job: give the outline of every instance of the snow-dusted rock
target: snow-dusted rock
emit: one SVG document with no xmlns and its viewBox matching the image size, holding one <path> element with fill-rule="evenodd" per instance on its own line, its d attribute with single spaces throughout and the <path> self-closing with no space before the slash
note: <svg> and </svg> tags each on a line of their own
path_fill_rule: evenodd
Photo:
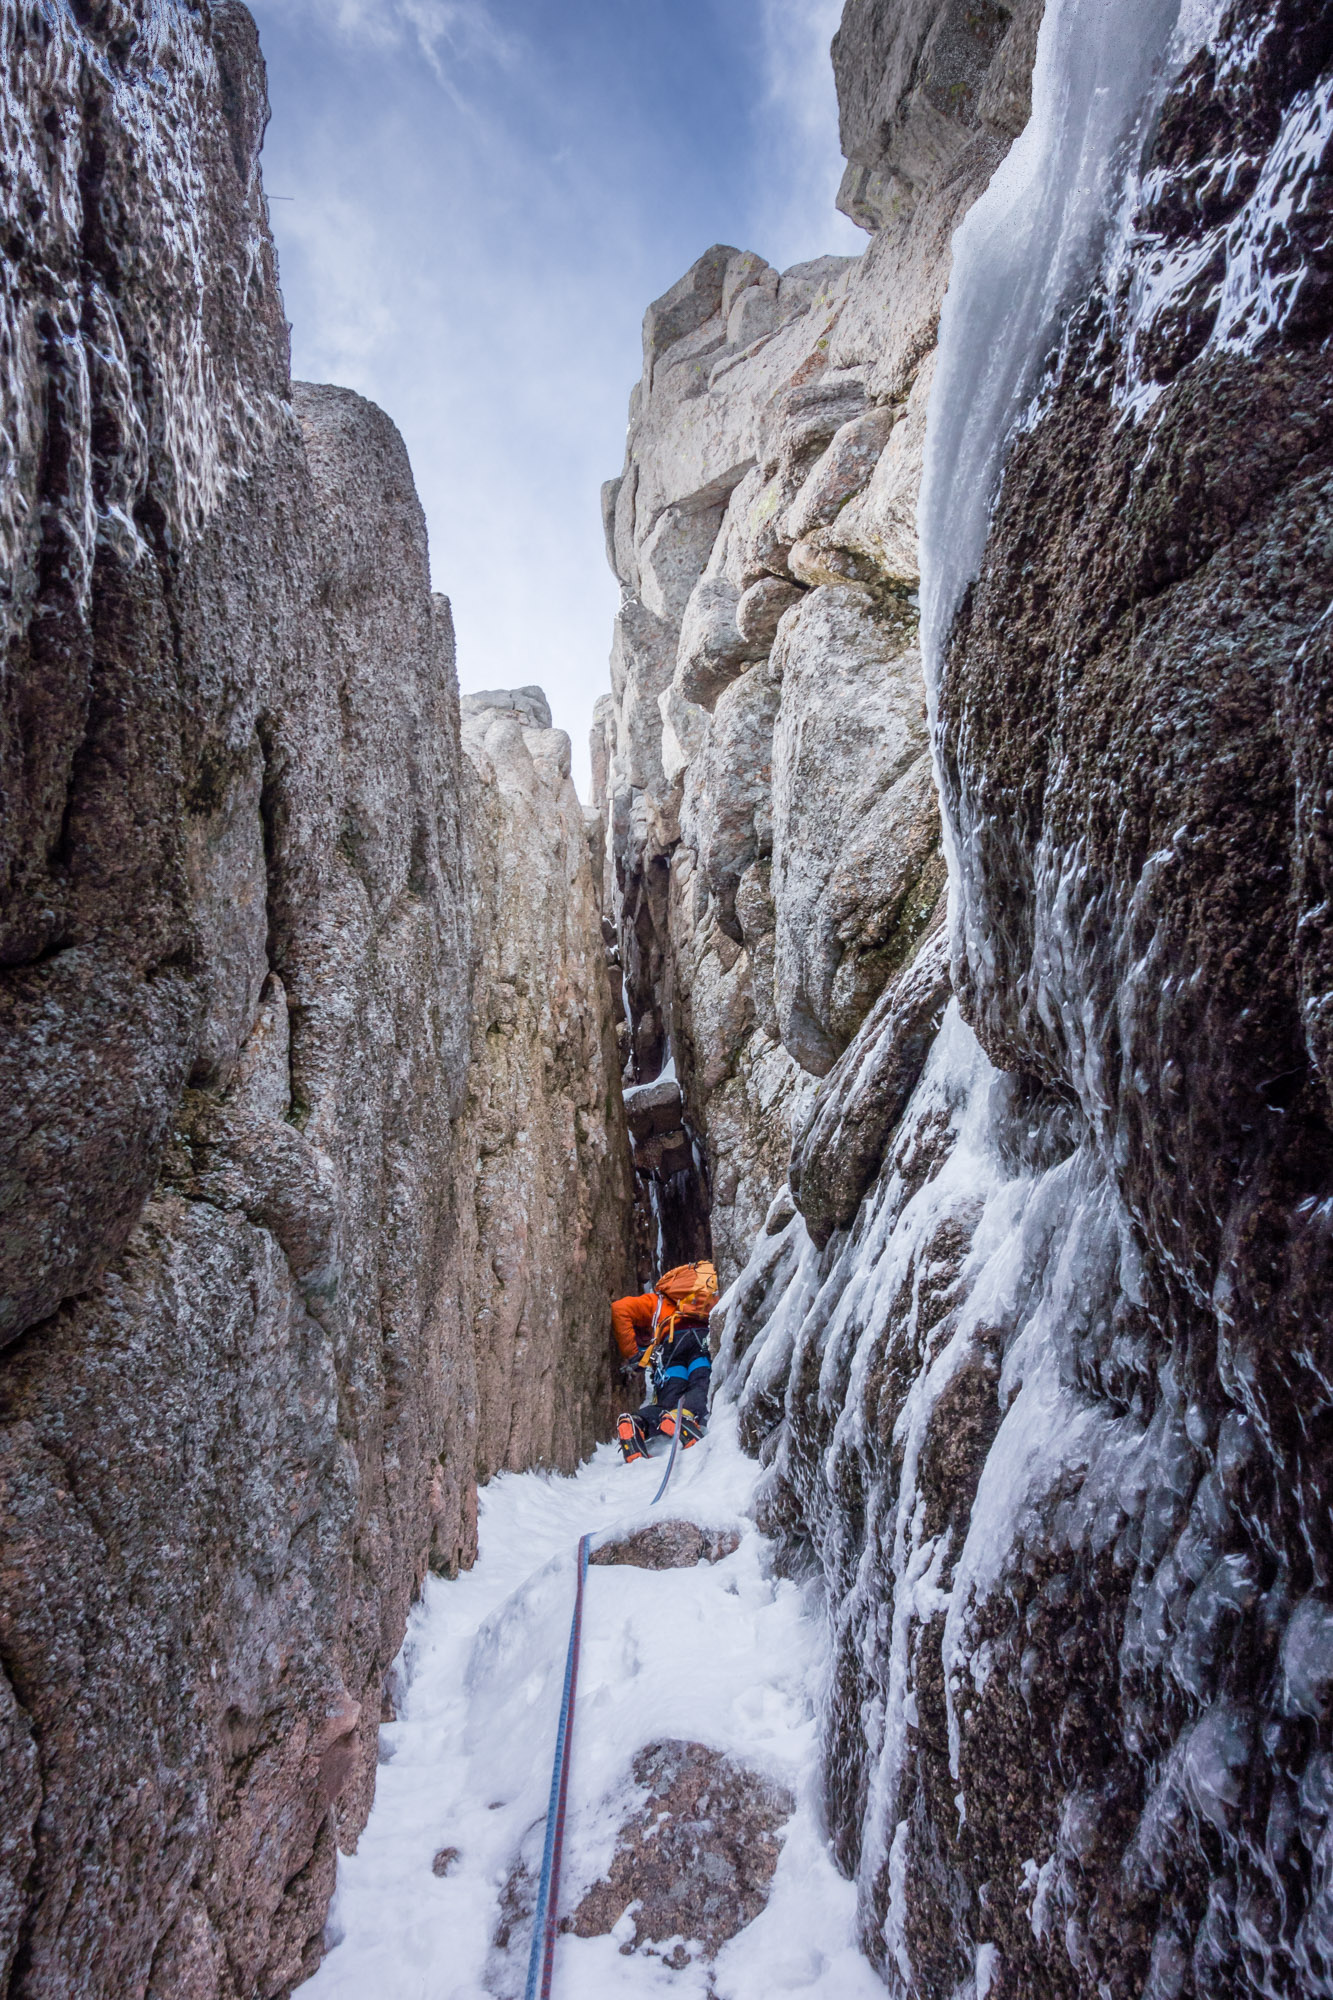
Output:
<svg viewBox="0 0 1333 2000">
<path fill-rule="evenodd" d="M 638 1140 L 674 1130 L 680 1123 L 682 1100 L 679 1084 L 673 1079 L 661 1078 L 654 1082 L 629 1088 L 624 1093 L 625 1116 L 631 1137 Z"/>
<path fill-rule="evenodd" d="M 587 1891 L 572 1915 L 573 1934 L 586 1938 L 612 1933 L 626 1919 L 624 1950 L 649 1953 L 653 1945 L 673 1944 L 672 1951 L 657 1954 L 678 1971 L 690 1964 L 695 1946 L 709 1957 L 759 1915 L 765 1905 L 781 1849 L 780 1832 L 796 1804 L 790 1791 L 701 1743 L 669 1739 L 648 1745 L 634 1757 L 633 1780 L 639 1794 L 634 1811 L 622 1822 L 608 1874 Z"/>
<path fill-rule="evenodd" d="M 455 1572 L 476 1553 L 477 1357 L 469 1301 L 506 1288 L 490 1260 L 525 1233 L 550 1298 L 518 1325 L 537 1334 L 504 1452 L 572 1463 L 610 1395 L 601 1284 L 617 1279 L 626 1174 L 583 825 L 540 691 L 518 690 L 503 726 L 524 744 L 532 849 L 471 865 L 486 819 L 469 828 L 449 606 L 431 595 L 424 525 L 402 441 L 385 415 L 349 390 L 294 385 L 257 158 L 267 110 L 253 21 L 236 0 L 165 8 L 129 0 L 113 7 L 12 9 L 0 31 L 6 221 L 0 424 L 9 452 L 0 513 L 8 667 L 0 685 L 0 1345 L 0 1990 L 101 1999 L 223 2000 L 288 1992 L 318 1961 L 339 1843 L 355 1843 L 375 1782 L 382 1683 L 427 1570 Z M 491 921 L 492 860 L 509 888 L 498 914 L 523 937 L 534 994 L 520 996 Z M 493 1398 L 482 1382 L 482 1458 L 501 1460 Z M 497 1155 L 459 1148 L 483 1119 L 494 1115 Z M 498 1213 L 470 1220 L 507 1161 Z M 523 1186 L 519 1166 L 559 1182 L 556 1198 Z M 509 1366 L 493 1324 L 482 1373 Z M 497 1011 L 473 1038 L 474 996 Z M 474 1226 L 487 1262 L 468 1267 Z"/>
<path fill-rule="evenodd" d="M 701 1562 L 715 1563 L 735 1552 L 741 1542 L 737 1529 L 704 1528 L 687 1520 L 667 1520 L 599 1544 L 590 1552 L 590 1565 L 622 1565 L 657 1570 L 692 1567 Z"/>
</svg>

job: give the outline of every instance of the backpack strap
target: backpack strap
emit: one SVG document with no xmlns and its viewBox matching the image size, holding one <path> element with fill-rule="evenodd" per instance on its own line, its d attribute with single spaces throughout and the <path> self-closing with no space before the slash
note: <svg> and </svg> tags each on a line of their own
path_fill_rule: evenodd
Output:
<svg viewBox="0 0 1333 2000">
<path fill-rule="evenodd" d="M 680 1313 L 675 1309 L 664 1322 L 655 1317 L 653 1335 L 638 1364 L 645 1372 L 646 1378 L 651 1367 L 654 1355 L 665 1339 L 669 1345 L 674 1336 L 674 1330 Z"/>
</svg>

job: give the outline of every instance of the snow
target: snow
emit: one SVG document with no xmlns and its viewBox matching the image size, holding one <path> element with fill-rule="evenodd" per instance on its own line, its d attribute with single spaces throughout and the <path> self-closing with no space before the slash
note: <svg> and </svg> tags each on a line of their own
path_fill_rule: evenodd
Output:
<svg viewBox="0 0 1333 2000">
<path fill-rule="evenodd" d="M 300 1994 L 312 2000 L 476 2000 L 523 1991 L 528 1929 L 517 1930 L 503 1958 L 492 1949 L 501 1892 L 520 1854 L 535 1875 L 539 1861 L 581 1533 L 623 1533 L 662 1517 L 740 1529 L 741 1546 L 721 1563 L 659 1573 L 622 1566 L 589 1568 L 560 1907 L 567 1913 L 607 1867 L 632 1790 L 628 1773 L 635 1751 L 662 1736 L 702 1741 L 788 1786 L 797 1799 L 766 1910 L 720 1952 L 711 1973 L 716 2000 L 760 2000 L 773 1993 L 810 1995 L 813 2000 L 882 2000 L 884 1989 L 855 1944 L 855 1888 L 836 1873 L 819 1826 L 816 1713 L 825 1665 L 825 1622 L 818 1592 L 772 1576 L 766 1543 L 746 1515 L 759 1469 L 736 1444 L 734 1410 L 722 1401 L 704 1444 L 679 1457 L 665 1501 L 649 1509 L 662 1470 L 656 1460 L 626 1468 L 608 1445 L 570 1479 L 539 1472 L 500 1475 L 481 1493 L 480 1560 L 454 1583 L 431 1578 L 413 1615 L 396 1673 L 404 1688 L 397 1721 L 383 1726 L 376 1802 L 356 1856 L 341 1859 L 325 1961 Z M 705 1960 L 671 1972 L 655 1956 L 621 1954 L 624 1921 L 609 1938 L 561 1937 L 555 1959 L 554 2000 L 605 2000 L 659 1993 L 699 2000 L 710 1991 Z M 431 1859 L 444 1846 L 460 1850 L 452 1871 L 437 1879 Z"/>
</svg>

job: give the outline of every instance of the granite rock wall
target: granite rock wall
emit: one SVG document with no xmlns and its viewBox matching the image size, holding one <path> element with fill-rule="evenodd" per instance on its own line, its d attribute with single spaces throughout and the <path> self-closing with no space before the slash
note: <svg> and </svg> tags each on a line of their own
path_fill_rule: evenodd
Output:
<svg viewBox="0 0 1333 2000">
<path fill-rule="evenodd" d="M 533 939 L 549 1013 L 522 1013 L 502 1060 L 473 1003 L 505 976 L 503 930 L 516 908 L 512 861 L 492 849 L 524 802 L 495 807 L 463 752 L 448 604 L 431 594 L 424 526 L 403 444 L 386 416 L 348 391 L 290 384 L 284 320 L 257 161 L 267 108 L 255 30 L 243 7 L 11 7 L 0 20 L 6 215 L 1 330 L 6 673 L 0 687 L 0 1092 L 0 1733 L 0 1991 L 32 2000 L 258 2000 L 287 1993 L 317 1959 L 338 1844 L 353 1844 L 371 1802 L 383 1679 L 427 1568 L 452 1574 L 475 1550 L 475 1481 L 499 1463 L 572 1463 L 599 1432 L 611 1395 L 607 1342 L 592 1305 L 620 1282 L 629 1235 L 627 1156 L 584 830 L 558 777 L 532 778 L 524 888 L 547 928 Z M 534 1309 L 514 1320 L 495 1310 L 501 1252 L 523 1230 L 542 1241 Z M 535 1149 L 492 1214 L 477 1191 L 492 1128 L 511 1151 L 522 1121 Z M 544 1202 L 556 1157 L 585 1187 Z"/>
<path fill-rule="evenodd" d="M 468 1094 L 457 1138 L 468 1315 L 477 1346 L 477 1476 L 544 1463 L 570 1471 L 611 1428 L 620 1405 L 608 1369 L 608 1301 L 637 1285 L 630 1225 L 633 1189 L 614 1028 L 615 1002 L 584 815 L 572 783 L 569 737 L 555 728 L 539 687 L 462 697 L 462 744 L 472 778 L 469 802 L 474 933 L 482 941 L 474 991 Z"/>
<path fill-rule="evenodd" d="M 1153 1999 L 1333 1993 L 1329 1868 L 1329 1160 L 1323 816 L 1328 773 L 1328 233 L 1333 35 L 1326 9 L 1257 3 L 1180 16 L 1172 6 L 1105 11 L 1072 3 L 1047 10 L 1023 154 L 966 217 L 935 362 L 921 519 L 925 646 L 953 916 L 890 978 L 816 1090 L 781 1189 L 722 1314 L 723 1378 L 765 1472 L 759 1513 L 791 1571 L 822 1576 L 835 1660 L 824 1718 L 824 1780 L 834 1850 L 859 1887 L 863 1941 L 894 1994 Z M 1011 22 L 985 67 L 965 41 L 1002 28 L 1001 14 L 852 3 L 835 46 L 851 209 L 875 234 L 865 263 L 919 271 L 962 167 L 991 141 L 941 133 L 942 104 L 1008 102 L 1023 23 Z M 911 290 L 883 298 L 886 365 L 923 340 Z"/>
<path fill-rule="evenodd" d="M 941 914 L 944 880 L 918 639 L 916 509 L 939 304 L 948 275 L 950 234 L 1024 123 L 1037 8 L 890 8 L 853 0 L 833 47 L 849 166 L 840 200 L 874 236 L 861 258 L 823 258 L 780 274 L 753 252 L 714 246 L 644 316 L 644 373 L 631 398 L 625 470 L 603 490 L 609 557 L 622 587 L 607 696 L 595 718 L 593 758 L 607 834 L 606 891 L 624 963 L 630 1075 L 642 1085 L 671 1063 L 682 1092 L 682 1131 L 698 1156 L 691 1189 L 680 1187 L 661 1255 L 686 1254 L 705 1217 L 724 1282 L 742 1267 L 825 1076 Z M 649 1173 L 640 1190 L 662 1210 Z"/>
</svg>

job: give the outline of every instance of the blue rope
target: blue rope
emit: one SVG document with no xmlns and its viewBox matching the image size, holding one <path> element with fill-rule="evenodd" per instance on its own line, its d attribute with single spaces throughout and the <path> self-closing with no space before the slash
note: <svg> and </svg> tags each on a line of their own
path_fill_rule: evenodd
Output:
<svg viewBox="0 0 1333 2000">
<path fill-rule="evenodd" d="M 585 1590 L 591 1534 L 584 1534 L 578 1545 L 577 1583 L 548 1806 L 543 1862 L 534 1915 L 532 1941 L 524 2000 L 550 2000 L 558 1917 L 558 1892 L 568 1791 L 568 1781 Z M 651 1504 L 655 1506 L 667 1490 L 681 1433 L 684 1401 L 677 1403 L 677 1418 L 664 1476 Z"/>
<path fill-rule="evenodd" d="M 650 1504 L 655 1505 L 660 1501 L 666 1490 L 670 1479 L 682 1426 L 682 1416 L 683 1404 L 677 1404 L 677 1421 L 673 1431 L 671 1447 L 665 1472 L 658 1490 Z"/>
<path fill-rule="evenodd" d="M 525 2000 L 550 2000 L 554 1952 L 557 1933 L 559 1879 L 568 1788 L 569 1756 L 577 1681 L 585 1585 L 591 1535 L 586 1533 L 579 1542 L 576 1596 L 571 1628 L 548 1808 L 544 1854 L 534 1918 Z"/>
</svg>

